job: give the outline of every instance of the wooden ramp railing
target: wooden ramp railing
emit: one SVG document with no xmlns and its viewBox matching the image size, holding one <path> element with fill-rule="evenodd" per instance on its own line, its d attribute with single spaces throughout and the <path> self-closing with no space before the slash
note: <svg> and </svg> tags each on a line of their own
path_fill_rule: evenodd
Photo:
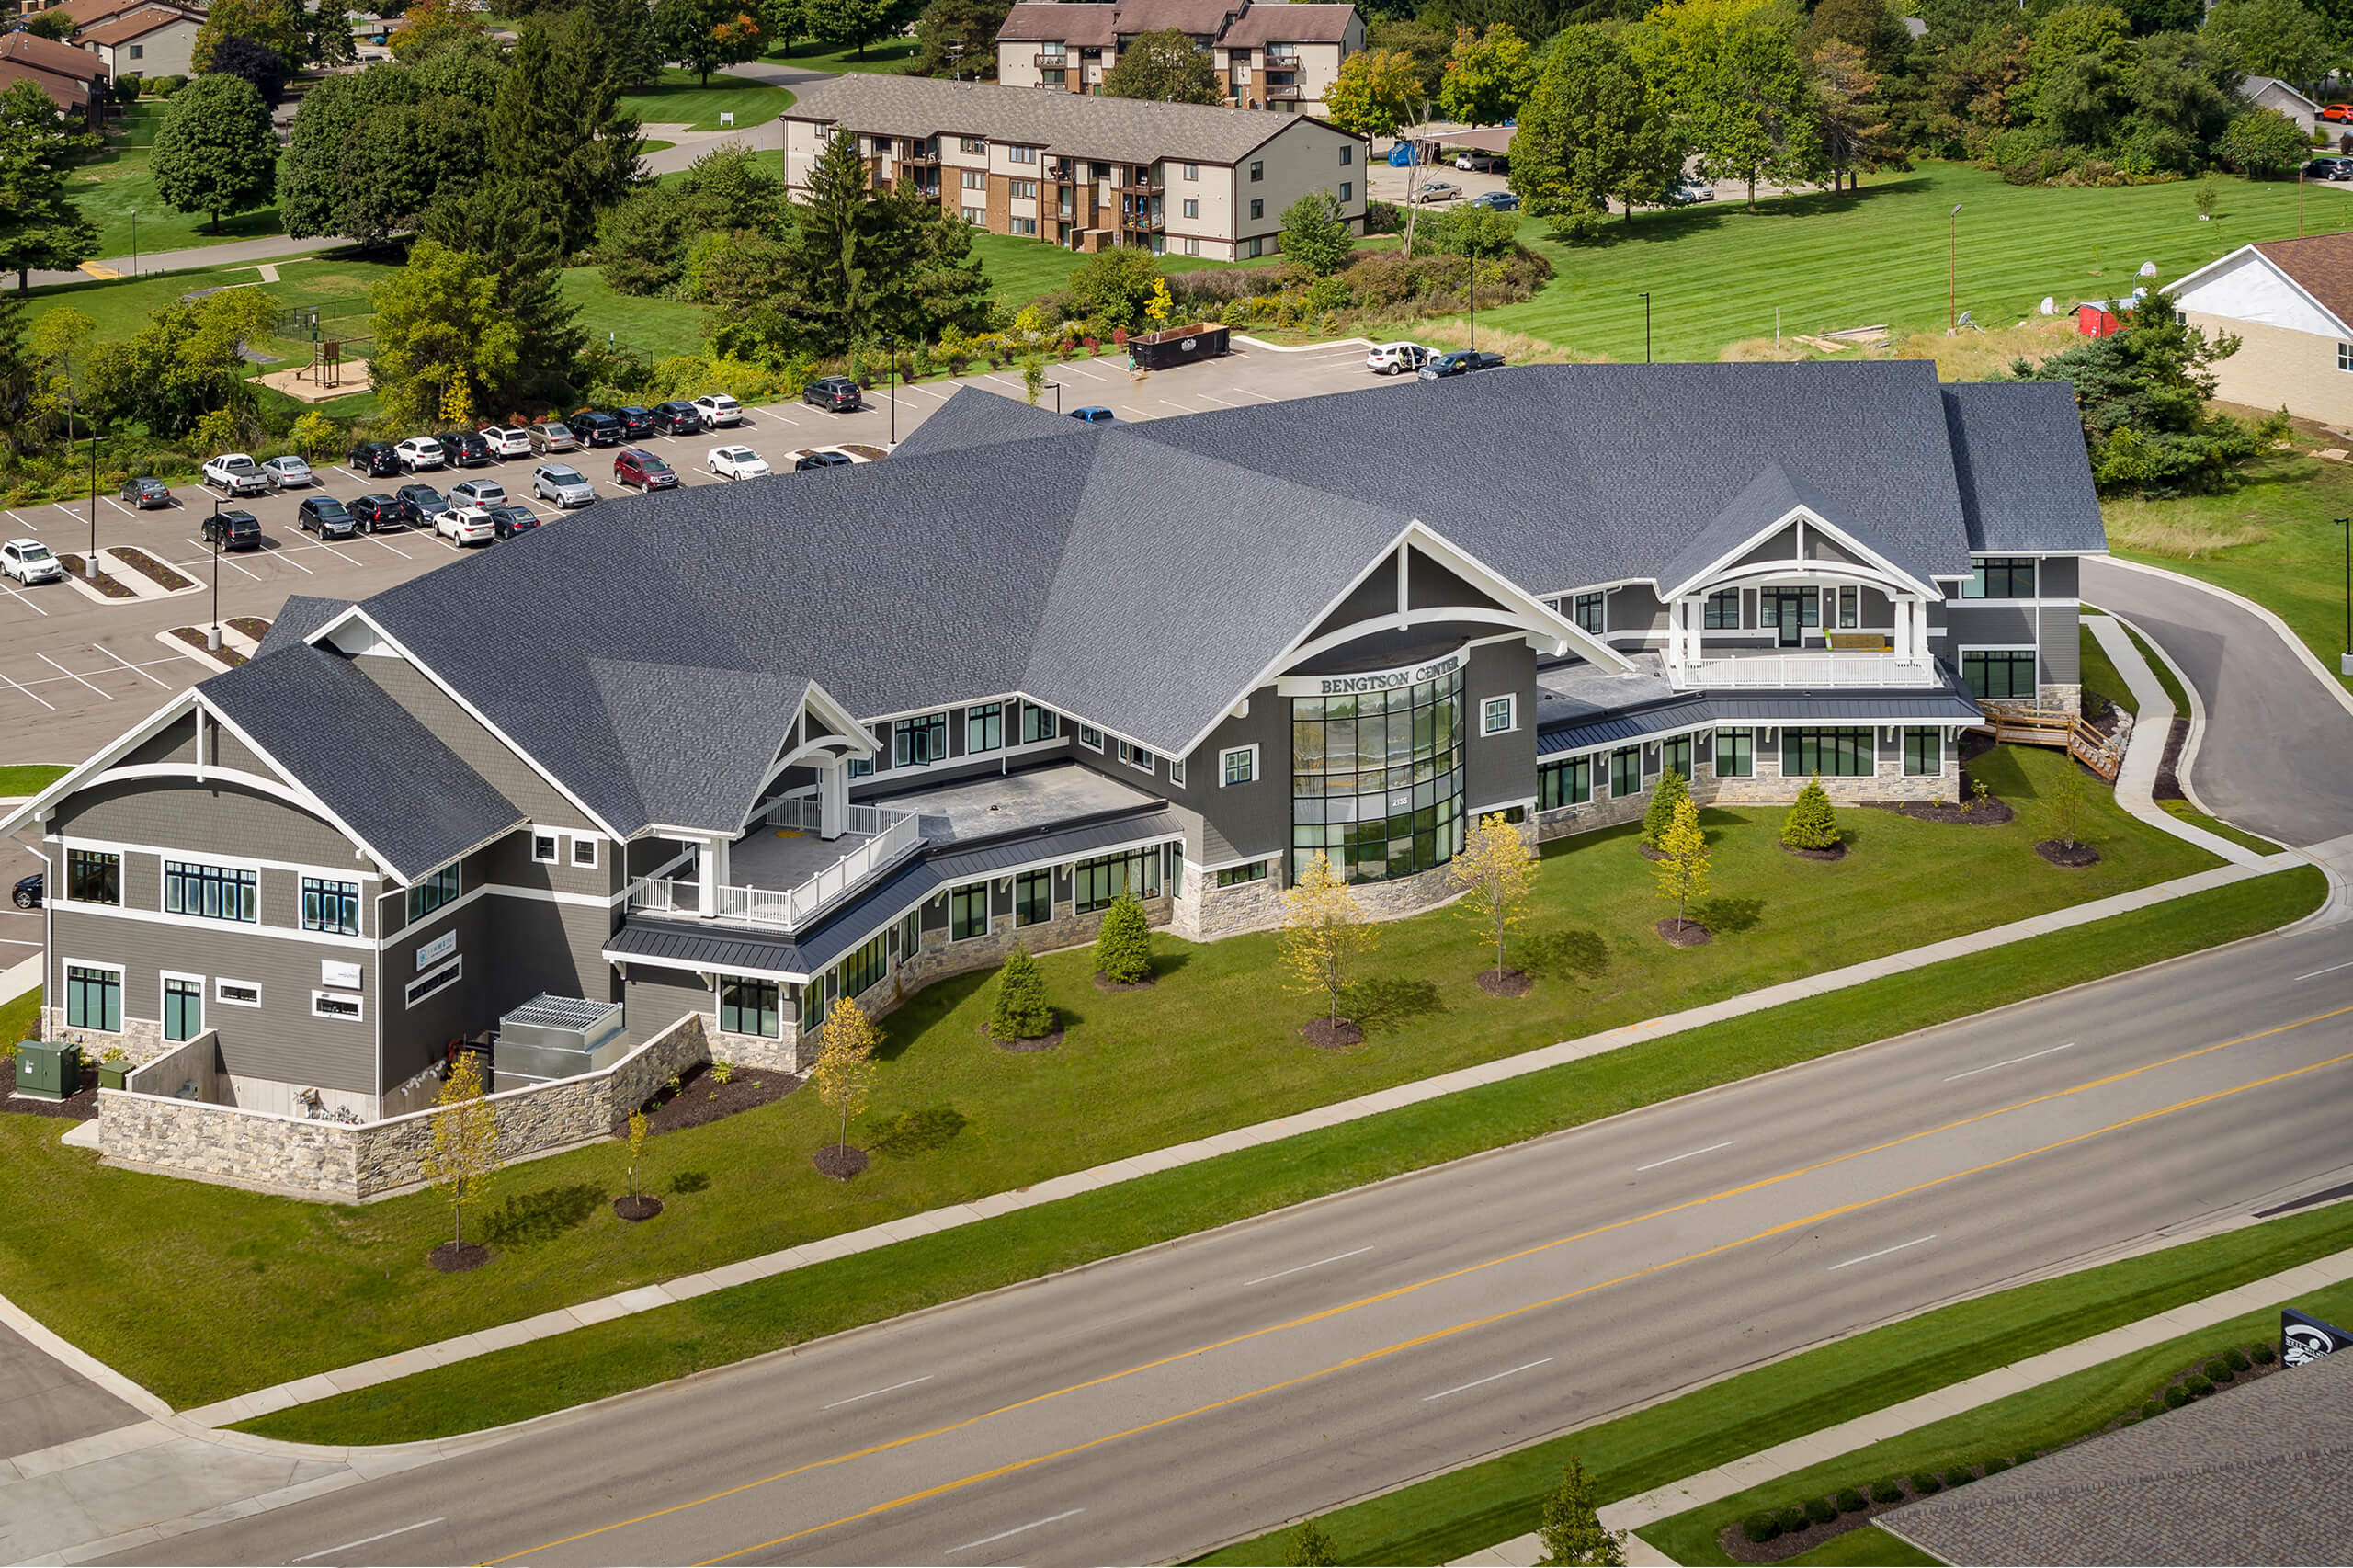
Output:
<svg viewBox="0 0 2353 1568">
<path fill-rule="evenodd" d="M 1996 743 L 2018 743 L 2063 748 L 2108 782 L 2113 783 L 2120 771 L 2123 752 L 2117 743 L 2077 715 L 2060 710 L 2002 708 L 1985 709 Z"/>
</svg>

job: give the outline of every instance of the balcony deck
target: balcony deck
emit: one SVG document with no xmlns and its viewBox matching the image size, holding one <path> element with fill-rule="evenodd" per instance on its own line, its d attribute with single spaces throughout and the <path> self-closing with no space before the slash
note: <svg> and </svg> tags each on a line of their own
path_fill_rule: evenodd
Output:
<svg viewBox="0 0 2353 1568">
<path fill-rule="evenodd" d="M 1062 763 L 1018 772 L 984 776 L 910 790 L 872 802 L 885 810 L 915 813 L 920 817 L 926 840 L 935 846 L 1062 825 L 1072 821 L 1153 803 L 1157 797 L 1076 763 Z"/>
<path fill-rule="evenodd" d="M 1767 649 L 1711 649 L 1699 663 L 1665 662 L 1665 674 L 1680 689 L 1701 689 L 1768 687 L 1783 688 L 1938 687 L 1944 683 L 1937 664 L 1929 659 L 1906 660 L 1890 652 Z"/>
</svg>

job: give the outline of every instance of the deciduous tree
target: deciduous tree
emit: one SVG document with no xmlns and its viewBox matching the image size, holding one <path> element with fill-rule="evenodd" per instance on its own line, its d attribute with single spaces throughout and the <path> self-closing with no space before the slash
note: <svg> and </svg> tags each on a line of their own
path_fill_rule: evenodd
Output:
<svg viewBox="0 0 2353 1568">
<path fill-rule="evenodd" d="M 1525 921 L 1537 873 L 1537 862 L 1517 827 L 1498 812 L 1482 817 L 1467 835 L 1463 849 L 1448 864 L 1449 883 L 1462 894 L 1460 909 L 1494 940 L 1495 954 L 1495 972 L 1499 981 L 1506 974 L 1506 948 L 1508 934 Z"/>
<path fill-rule="evenodd" d="M 1627 1531 L 1608 1529 L 1598 1519 L 1597 1490 L 1579 1456 L 1572 1455 L 1564 1465 L 1561 1485 L 1547 1498 L 1541 1515 L 1539 1534 L 1545 1551 L 1543 1562 L 1552 1568 L 1624 1568 Z"/>
<path fill-rule="evenodd" d="M 818 1032 L 819 1053 L 811 1072 L 821 1102 L 840 1114 L 838 1147 L 846 1153 L 847 1123 L 866 1108 L 877 1068 L 872 1054 L 881 1040 L 879 1031 L 855 999 L 845 997 L 830 1005 Z"/>
<path fill-rule="evenodd" d="M 2205 17 L 2200 32 L 2225 42 L 2239 65 L 2246 72 L 2277 77 L 2296 85 L 2313 82 L 2332 56 L 2326 21 L 2302 0 L 2218 0 Z"/>
<path fill-rule="evenodd" d="M 2279 178 L 2293 173 L 2313 150 L 2298 124 L 2278 110 L 2264 108 L 2249 111 L 2232 119 L 2214 147 L 2218 155 L 2238 172 L 2254 178 Z"/>
<path fill-rule="evenodd" d="M 1330 191 L 1319 189 L 1304 193 L 1282 212 L 1279 246 L 1282 256 L 1317 277 L 1326 276 L 1345 267 L 1354 255 L 1355 236 L 1338 201 Z"/>
<path fill-rule="evenodd" d="M 1480 34 L 1466 27 L 1458 28 L 1438 95 L 1439 108 L 1444 117 L 1474 126 L 1494 125 L 1515 118 L 1538 84 L 1539 67 L 1528 40 L 1508 25 L 1494 24 Z"/>
<path fill-rule="evenodd" d="M 1370 924 L 1358 901 L 1322 850 L 1316 851 L 1284 894 L 1278 958 L 1296 989 L 1326 997 L 1328 1024 L 1338 1026 L 1343 997 L 1359 964 L 1378 945 L 1378 929 Z"/>
<path fill-rule="evenodd" d="M 471 187 L 461 196 L 445 196 L 426 215 L 420 234 L 452 249 L 483 257 L 496 278 L 495 308 L 517 331 L 517 356 L 506 383 L 492 388 L 492 407 L 509 411 L 529 401 L 561 402 L 574 392 L 575 365 L 587 342 L 576 305 L 563 294 L 562 237 L 553 217 L 504 180 L 493 179 Z"/>
<path fill-rule="evenodd" d="M 1163 281 L 1157 260 L 1142 246 L 1121 246 L 1101 252 L 1072 271 L 1067 284 L 1074 308 L 1084 316 L 1100 319 L 1111 326 L 1134 327 Z"/>
<path fill-rule="evenodd" d="M 1860 48 L 1834 37 L 1817 43 L 1811 62 L 1821 148 L 1834 192 L 1845 180 L 1850 187 L 1859 186 L 1859 170 L 1881 166 L 1892 152 L 1886 144 L 1887 120 L 1879 100 L 1880 76 L 1869 67 Z"/>
<path fill-rule="evenodd" d="M 657 0 L 653 14 L 654 36 L 663 55 L 698 72 L 702 85 L 707 86 L 712 70 L 755 58 L 767 47 L 767 38 L 756 6 L 733 0 Z"/>
<path fill-rule="evenodd" d="M 1670 0 L 1651 14 L 1630 37 L 1645 75 L 1664 96 L 1708 177 L 1743 181 L 1752 208 L 1760 178 L 1790 183 L 1811 179 L 1822 166 L 1813 97 L 1790 16 L 1761 0 Z"/>
<path fill-rule="evenodd" d="M 97 138 L 68 129 L 45 92 L 34 82 L 17 82 L 0 93 L 0 271 L 16 271 L 20 290 L 30 269 L 71 270 L 96 253 L 97 239 L 96 229 L 66 193 L 70 158 L 95 146 Z"/>
<path fill-rule="evenodd" d="M 108 425 L 137 420 L 156 435 L 176 439 L 207 414 L 222 410 L 241 412 L 253 406 L 254 395 L 239 349 L 245 341 L 267 335 L 275 324 L 276 301 L 259 290 L 227 290 L 193 303 L 172 300 L 155 308 L 137 333 L 96 345 L 90 351 L 84 379 L 88 407 Z"/>
<path fill-rule="evenodd" d="M 2050 840 L 2069 850 L 2082 845 L 2089 814 L 2089 792 L 2082 778 L 2070 760 L 2060 778 L 2041 794 L 2038 813 Z"/>
<path fill-rule="evenodd" d="M 436 1096 L 431 1143 L 422 1162 L 425 1177 L 452 1206 L 453 1244 L 463 1246 L 462 1220 L 464 1206 L 477 1199 L 496 1169 L 499 1134 L 495 1110 L 487 1098 L 477 1055 L 470 1051 L 459 1051 Z"/>
<path fill-rule="evenodd" d="M 221 216 L 267 205 L 275 190 L 277 150 L 268 107 L 250 83 L 233 75 L 200 74 L 168 101 L 153 146 L 151 167 L 159 196 L 176 211 L 209 214 L 208 227 L 217 229 Z"/>
<path fill-rule="evenodd" d="M 1215 106 L 1222 103 L 1227 94 L 1217 74 L 1210 54 L 1183 31 L 1172 28 L 1138 35 L 1124 45 L 1115 64 L 1103 77 L 1100 91 L 1106 97 Z"/>
<path fill-rule="evenodd" d="M 190 57 L 193 71 L 199 74 L 215 69 L 214 52 L 221 41 L 230 39 L 243 39 L 256 42 L 278 54 L 288 76 L 297 71 L 313 56 L 311 22 L 300 0 L 214 0 L 203 9 L 204 20 L 192 45 Z"/>
<path fill-rule="evenodd" d="M 46 10 L 35 13 L 22 19 L 20 29 L 33 36 L 59 42 L 69 42 L 77 28 L 73 14 L 57 6 Z"/>
<path fill-rule="evenodd" d="M 1302 1521 L 1293 1532 L 1287 1545 L 1285 1562 L 1289 1568 L 1323 1568 L 1341 1562 L 1336 1547 L 1317 1518 L 1311 1517 Z"/>
<path fill-rule="evenodd" d="M 915 24 L 916 51 L 905 68 L 908 74 L 970 80 L 994 81 L 996 74 L 995 36 L 1008 16 L 1012 0 L 928 0 Z"/>
<path fill-rule="evenodd" d="M 1671 821 L 1661 835 L 1658 846 L 1662 858 L 1653 865 L 1659 895 L 1677 903 L 1677 927 L 1679 932 L 1687 924 L 1689 899 L 1704 895 L 1709 890 L 1710 851 L 1695 804 L 1687 795 L 1677 802 Z"/>
<path fill-rule="evenodd" d="M 810 32 L 823 42 L 852 45 L 854 58 L 863 61 L 865 46 L 902 27 L 915 15 L 921 0 L 806 0 L 804 12 Z M 994 52 L 993 36 L 987 46 Z"/>
<path fill-rule="evenodd" d="M 631 1109 L 627 1121 L 627 1176 L 628 1196 L 633 1199 L 638 1196 L 637 1173 L 649 1135 L 649 1125 L 642 1107 Z"/>
<path fill-rule="evenodd" d="M 474 9 L 470 0 L 412 0 L 387 40 L 393 56 L 404 62 L 414 62 L 451 43 L 461 44 L 486 36 L 487 25 L 483 14 Z"/>
<path fill-rule="evenodd" d="M 1052 1032 L 1054 1013 L 1047 999 L 1044 973 L 1024 946 L 1017 944 L 1002 967 L 991 1017 L 991 1035 L 1000 1042 L 1035 1040 Z"/>
<path fill-rule="evenodd" d="M 499 307 L 499 278 L 483 257 L 422 239 L 412 249 L 408 265 L 375 286 L 371 293 L 375 346 L 369 365 L 385 417 L 394 424 L 421 427 L 434 422 L 452 387 L 462 387 L 472 407 L 495 406 L 519 359 L 519 331 Z"/>
<path fill-rule="evenodd" d="M 1325 118 L 1344 131 L 1367 139 L 1394 136 L 1403 127 L 1421 121 L 1428 96 L 1424 68 L 1404 51 L 1368 48 L 1347 57 L 1325 95 Z"/>
<path fill-rule="evenodd" d="M 1554 232 L 1576 240 L 1598 236 L 1611 199 L 1620 201 L 1630 222 L 1635 206 L 1660 203 L 1679 180 L 1685 159 L 1684 143 L 1665 103 L 1654 94 L 1633 55 L 1617 37 L 1592 28 L 1574 28 L 1553 40 L 1542 75 L 1521 113 L 1512 145 L 1510 185 L 1532 214 L 1549 220 Z"/>
<path fill-rule="evenodd" d="M 266 103 L 274 107 L 282 99 L 288 70 L 282 56 L 274 49 L 255 40 L 234 37 L 219 39 L 212 51 L 212 71 L 240 77 L 251 84 Z"/>
</svg>

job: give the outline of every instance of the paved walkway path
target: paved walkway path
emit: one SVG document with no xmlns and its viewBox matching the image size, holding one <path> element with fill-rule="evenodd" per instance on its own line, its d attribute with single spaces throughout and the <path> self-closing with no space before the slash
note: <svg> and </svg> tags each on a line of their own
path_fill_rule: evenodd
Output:
<svg viewBox="0 0 2353 1568">
<path fill-rule="evenodd" d="M 2117 803 L 2137 819 L 2195 844 L 2228 860 L 2243 864 L 2260 863 L 2262 853 L 2169 814 L 2155 803 L 2153 793 L 2176 711 L 2172 700 L 2132 640 L 2115 619 L 2107 616 L 2086 616 L 2082 619 L 2131 689 L 2138 712 L 2114 792 Z"/>
<path fill-rule="evenodd" d="M 2353 1250 L 2347 1250 L 2049 1351 L 1780 1444 L 1677 1482 L 1602 1506 L 1599 1517 L 1608 1528 L 1634 1530 L 1945 1419 L 2104 1363 L 2353 1278 Z M 1540 1538 L 1532 1532 L 1451 1563 L 1485 1568 L 1531 1568 L 1542 1557 Z M 1643 1556 L 1628 1551 L 1629 1562 L 1672 1562 L 1643 1542 Z"/>
</svg>

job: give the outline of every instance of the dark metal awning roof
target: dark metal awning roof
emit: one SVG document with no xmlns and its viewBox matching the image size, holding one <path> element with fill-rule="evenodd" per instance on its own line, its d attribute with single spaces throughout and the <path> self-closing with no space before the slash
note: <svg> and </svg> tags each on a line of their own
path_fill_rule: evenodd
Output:
<svg viewBox="0 0 2353 1568">
<path fill-rule="evenodd" d="M 1861 689 L 1830 692 L 1796 691 L 1767 695 L 1699 692 L 1647 709 L 1607 715 L 1540 731 L 1537 746 L 1539 756 L 1553 756 L 1722 723 L 1788 725 L 1858 725 L 1885 723 L 1973 724 L 1982 721 L 1982 709 L 1965 694 L 1949 687 L 1939 689 Z"/>
</svg>

